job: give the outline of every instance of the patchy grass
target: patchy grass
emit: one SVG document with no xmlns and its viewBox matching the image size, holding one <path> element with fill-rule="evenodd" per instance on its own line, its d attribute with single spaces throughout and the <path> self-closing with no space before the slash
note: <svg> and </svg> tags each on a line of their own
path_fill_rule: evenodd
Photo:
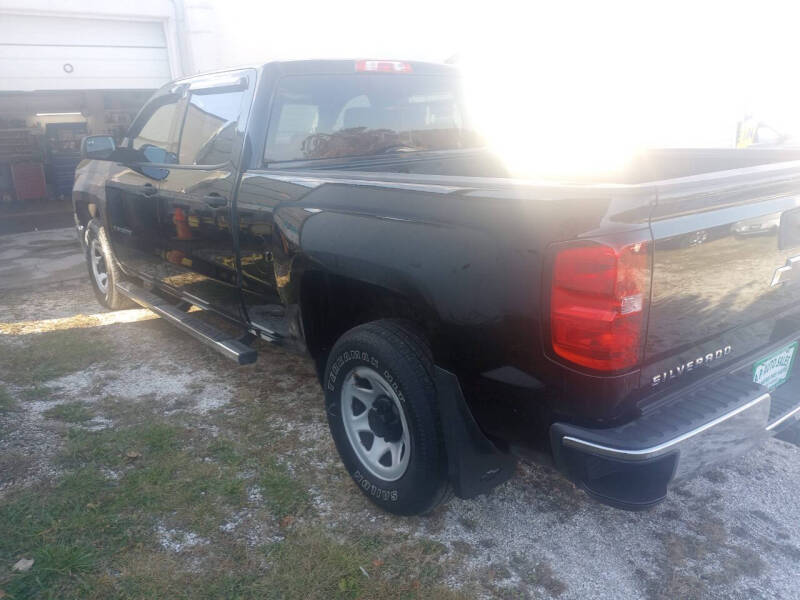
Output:
<svg viewBox="0 0 800 600">
<path fill-rule="evenodd" d="M 268 461 L 261 467 L 259 483 L 265 500 L 275 515 L 280 518 L 300 513 L 309 503 L 308 491 L 296 480 L 289 475 L 285 467 L 274 461 Z"/>
<path fill-rule="evenodd" d="M 48 418 L 69 423 L 81 423 L 92 419 L 94 415 L 83 403 L 77 402 L 70 402 L 57 405 L 43 412 L 43 415 Z"/>
<path fill-rule="evenodd" d="M 25 401 L 39 401 L 44 400 L 49 397 L 52 392 L 48 387 L 36 384 L 31 387 L 26 388 L 20 391 L 19 396 Z"/>
<path fill-rule="evenodd" d="M 25 335 L 25 344 L 21 345 L 6 341 L 0 342 L 0 378 L 12 384 L 28 386 L 33 386 L 87 367 L 105 357 L 107 350 L 98 340 L 98 335 L 91 330 L 78 329 Z"/>
<path fill-rule="evenodd" d="M 121 556 L 114 566 L 118 573 L 115 577 L 101 575 L 87 579 L 86 598 L 138 598 L 211 599 L 225 598 L 271 600 L 297 599 L 324 600 L 371 598 L 394 600 L 421 598 L 436 600 L 456 600 L 467 596 L 450 591 L 423 578 L 409 577 L 407 568 L 417 556 L 414 543 L 407 544 L 385 560 L 363 549 L 357 542 L 338 542 L 321 530 L 310 528 L 295 531 L 283 541 L 263 548 L 262 558 L 268 566 L 259 566 L 234 547 L 232 557 L 220 556 L 212 568 L 187 573 L 179 557 L 136 550 Z"/>
<path fill-rule="evenodd" d="M 56 487 L 31 489 L 16 495 L 0 507 L 0 587 L 12 598 L 61 597 L 80 597 L 83 577 L 101 567 L 125 546 L 140 539 L 130 518 L 113 509 L 113 490 L 111 485 L 92 469 L 82 469 L 68 475 Z M 22 556 L 35 559 L 33 568 L 25 573 L 10 573 L 10 566 Z"/>
<path fill-rule="evenodd" d="M 555 576 L 555 572 L 550 564 L 546 562 L 539 562 L 534 569 L 534 575 L 535 583 L 541 586 L 551 595 L 557 597 L 566 591 L 566 585 L 559 579 Z"/>
<path fill-rule="evenodd" d="M 408 598 L 449 599 L 467 597 L 435 584 L 440 569 L 425 569 L 432 563 L 438 564 L 438 553 L 431 554 L 430 548 L 417 541 L 393 545 L 390 539 L 379 540 L 382 551 L 374 548 L 374 544 L 342 543 L 332 540 L 324 531 L 309 529 L 292 534 L 283 542 L 272 546 L 267 552 L 272 566 L 259 586 L 263 586 L 263 597 L 270 599 L 299 598 L 326 600 L 335 598 L 344 599 L 369 598 L 394 599 Z"/>
<path fill-rule="evenodd" d="M 231 502 L 238 504 L 244 496 L 243 483 L 232 473 L 222 473 L 218 466 L 200 461 L 188 451 L 187 440 L 180 429 L 159 424 L 109 431 L 95 432 L 71 430 L 63 461 L 76 469 L 53 488 L 40 487 L 17 494 L 0 508 L 0 588 L 13 598 L 46 597 L 91 597 L 90 575 L 97 576 L 115 562 L 118 554 L 144 544 L 155 548 L 154 531 L 156 522 L 161 519 L 173 519 L 190 528 L 204 525 L 215 530 Z M 6 569 L 22 555 L 35 559 L 34 567 L 28 573 L 12 574 Z M 116 482 L 102 476 L 102 469 L 121 469 L 124 473 Z"/>
<path fill-rule="evenodd" d="M 273 457 L 220 437 L 209 443 L 197 429 L 166 424 L 153 415 L 139 415 L 147 422 L 98 431 L 75 428 L 68 432 L 61 462 L 69 471 L 58 484 L 24 490 L 7 497 L 0 509 L 0 587 L 10 599 L 31 598 L 275 598 L 347 599 L 364 598 L 422 598 L 447 599 L 461 597 L 439 585 L 448 557 L 446 547 L 439 543 L 392 533 L 359 537 L 359 531 L 330 532 L 312 525 L 310 496 L 304 484 Z M 257 519 L 284 533 L 280 540 L 260 548 L 223 532 L 219 527 L 244 509 L 261 511 Z M 158 531 L 165 528 L 209 541 L 178 552 L 163 549 Z M 257 472 L 256 484 L 261 491 L 266 508 L 250 509 L 243 469 Z M 34 558 L 34 565 L 27 573 L 12 573 L 10 568 L 20 557 Z"/>
<path fill-rule="evenodd" d="M 162 423 L 153 423 L 148 425 L 138 425 L 94 432 L 80 429 L 69 430 L 65 451 L 62 457 L 64 463 L 70 466 L 88 465 L 98 467 L 116 468 L 140 459 L 139 464 L 153 464 L 164 458 L 179 447 L 182 429 Z"/>
<path fill-rule="evenodd" d="M 18 408 L 18 404 L 8 391 L 6 387 L 0 384 L 0 417 L 15 412 Z M 8 420 L 0 421 L 0 434 L 3 434 L 12 424 Z M 3 458 L 0 452 L 0 468 L 3 467 Z M 3 481 L 3 473 L 0 473 L 0 481 Z"/>
<path fill-rule="evenodd" d="M 0 414 L 11 412 L 17 409 L 17 405 L 15 401 L 8 391 L 4 385 L 0 385 Z"/>
<path fill-rule="evenodd" d="M 70 432 L 64 459 L 67 465 L 87 465 L 124 472 L 117 485 L 117 500 L 124 506 L 135 507 L 139 511 L 168 515 L 184 526 L 203 534 L 215 531 L 231 509 L 241 507 L 246 500 L 245 485 L 234 469 L 206 461 L 195 453 L 189 432 L 180 428 L 156 423 L 97 432 L 78 430 Z"/>
<path fill-rule="evenodd" d="M 702 598 L 708 596 L 713 587 L 722 585 L 743 576 L 752 578 L 760 576 L 768 566 L 755 550 L 731 537 L 722 521 L 714 516 L 709 510 L 704 508 L 697 511 L 697 521 L 685 523 L 690 533 L 682 534 L 667 532 L 660 538 L 664 548 L 664 560 L 659 563 L 659 573 L 648 582 L 647 590 L 650 600 L 665 600 L 669 598 Z"/>
<path fill-rule="evenodd" d="M 35 460 L 33 456 L 29 453 L 10 451 L 0 452 L 0 484 L 11 482 L 24 478 L 26 473 L 28 472 Z M 3 434 L 3 425 L 0 423 L 0 434 Z"/>
<path fill-rule="evenodd" d="M 227 465 L 238 466 L 243 462 L 244 458 L 240 453 L 233 442 L 229 440 L 221 438 L 217 438 L 208 445 L 207 451 L 209 456 Z"/>
</svg>

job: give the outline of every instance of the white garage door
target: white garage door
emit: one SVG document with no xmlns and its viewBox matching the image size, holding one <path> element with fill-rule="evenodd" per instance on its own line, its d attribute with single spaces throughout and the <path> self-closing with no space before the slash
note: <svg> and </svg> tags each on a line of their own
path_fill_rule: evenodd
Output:
<svg viewBox="0 0 800 600">
<path fill-rule="evenodd" d="M 0 15 L 0 91 L 64 90 L 91 89 L 155 89 L 171 79 L 166 42 L 162 23 L 115 20 L 13 15 Z"/>
</svg>

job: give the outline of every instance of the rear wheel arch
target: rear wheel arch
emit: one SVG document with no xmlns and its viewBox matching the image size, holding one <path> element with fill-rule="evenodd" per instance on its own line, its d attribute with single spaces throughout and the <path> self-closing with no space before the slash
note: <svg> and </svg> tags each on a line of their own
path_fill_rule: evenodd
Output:
<svg viewBox="0 0 800 600">
<path fill-rule="evenodd" d="M 318 374 L 322 377 L 329 352 L 344 333 L 359 325 L 382 319 L 402 321 L 406 328 L 423 338 L 432 350 L 432 360 L 436 353 L 437 342 L 440 336 L 440 321 L 432 308 L 423 301 L 371 283 L 318 270 L 305 271 L 299 287 L 299 302 L 305 344 L 317 367 Z"/>
<path fill-rule="evenodd" d="M 74 205 L 74 211 L 77 218 L 81 225 L 87 226 L 92 219 L 100 219 L 100 212 L 96 203 L 83 201 L 84 200 L 75 200 Z"/>
</svg>

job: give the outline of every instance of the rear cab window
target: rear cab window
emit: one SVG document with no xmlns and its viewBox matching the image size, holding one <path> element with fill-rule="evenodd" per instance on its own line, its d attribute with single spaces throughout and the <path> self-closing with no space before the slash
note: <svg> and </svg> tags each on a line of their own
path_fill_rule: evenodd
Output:
<svg viewBox="0 0 800 600">
<path fill-rule="evenodd" d="M 264 159 L 266 164 L 336 158 L 378 156 L 383 154 L 475 148 L 483 145 L 471 127 L 464 108 L 458 77 L 454 75 L 357 73 L 350 75 L 286 75 L 279 81 L 268 128 Z"/>
</svg>

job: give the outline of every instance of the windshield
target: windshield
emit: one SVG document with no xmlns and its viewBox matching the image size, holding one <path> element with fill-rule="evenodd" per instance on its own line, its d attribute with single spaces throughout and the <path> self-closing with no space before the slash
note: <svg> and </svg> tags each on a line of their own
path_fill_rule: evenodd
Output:
<svg viewBox="0 0 800 600">
<path fill-rule="evenodd" d="M 264 162 L 274 162 L 379 155 L 394 152 L 409 152 L 474 148 L 483 145 L 467 121 L 458 79 L 451 75 L 418 75 L 355 74 L 351 75 L 309 75 L 287 76 L 280 81 L 270 121 Z"/>
</svg>

